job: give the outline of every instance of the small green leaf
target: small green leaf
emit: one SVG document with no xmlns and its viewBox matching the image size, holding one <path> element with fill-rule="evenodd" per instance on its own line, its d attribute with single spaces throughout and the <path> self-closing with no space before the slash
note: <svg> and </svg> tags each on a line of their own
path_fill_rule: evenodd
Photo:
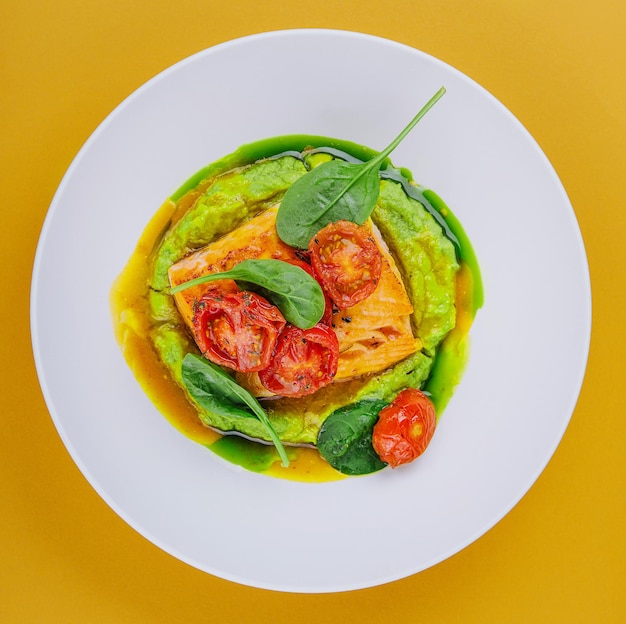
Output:
<svg viewBox="0 0 626 624">
<path fill-rule="evenodd" d="M 358 475 L 367 474 L 378 471 L 386 466 L 375 452 L 372 443 L 372 432 L 380 411 L 389 404 L 379 400 L 363 400 L 335 410 L 324 422 L 318 435 L 317 446 L 320 453 L 336 470 L 349 475 Z"/>
<path fill-rule="evenodd" d="M 279 237 L 287 244 L 300 248 L 307 248 L 312 237 L 321 229 L 330 223 L 342 220 L 350 220 L 360 225 L 368 218 L 375 206 L 379 192 L 378 172 L 384 161 L 414 127 L 445 93 L 443 86 L 426 104 L 394 140 L 381 152 L 365 163 L 349 163 L 336 160 L 321 164 L 296 181 L 287 191 L 281 203 L 277 216 L 276 226 Z"/>
<path fill-rule="evenodd" d="M 228 381 L 222 378 L 226 374 L 217 366 L 197 356 L 188 353 L 183 360 L 182 367 L 182 378 L 189 393 L 202 408 L 222 416 L 248 418 L 255 417 L 232 384 L 230 376 Z"/>
<path fill-rule="evenodd" d="M 281 458 L 283 467 L 289 466 L 289 461 L 284 447 L 272 425 L 265 411 L 256 398 L 246 390 L 237 384 L 235 380 L 218 366 L 199 356 L 188 353 L 184 358 L 182 364 L 182 379 L 191 397 L 204 409 L 225 416 L 248 418 L 258 418 L 265 427 Z"/>
<path fill-rule="evenodd" d="M 272 259 L 249 259 L 241 262 L 231 270 L 202 276 L 179 285 L 171 289 L 171 295 L 193 286 L 223 279 L 232 279 L 249 289 L 251 285 L 258 287 L 260 293 L 277 306 L 287 321 L 305 330 L 316 325 L 323 316 L 325 305 L 324 293 L 317 281 L 301 268 L 284 261 Z"/>
<path fill-rule="evenodd" d="M 293 184 L 283 199 L 277 215 L 276 224 L 277 232 L 281 240 L 294 247 L 307 248 L 312 237 L 327 224 L 341 220 L 350 220 L 360 225 L 366 221 L 376 203 L 379 193 L 378 169 L 363 169 L 364 165 L 359 163 L 350 163 L 340 160 L 332 160 L 316 167 Z"/>
</svg>

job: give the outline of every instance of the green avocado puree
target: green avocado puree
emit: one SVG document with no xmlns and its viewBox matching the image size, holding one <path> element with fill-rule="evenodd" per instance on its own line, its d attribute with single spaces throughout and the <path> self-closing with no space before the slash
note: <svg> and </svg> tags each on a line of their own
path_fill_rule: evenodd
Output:
<svg viewBox="0 0 626 624">
<path fill-rule="evenodd" d="M 380 197 L 372 216 L 397 264 L 414 307 L 412 322 L 414 335 L 422 340 L 423 349 L 381 373 L 327 386 L 311 396 L 298 399 L 277 398 L 261 401 L 276 431 L 285 443 L 299 445 L 314 445 L 324 419 L 338 407 L 366 398 L 391 402 L 397 393 L 407 386 L 420 387 L 430 394 L 440 416 L 461 376 L 467 357 L 467 333 L 476 312 L 483 302 L 482 282 L 474 251 L 459 222 L 435 193 L 415 184 L 408 170 L 395 168 L 388 160 L 381 170 Z M 152 252 L 148 284 L 149 333 L 152 344 L 174 380 L 182 387 L 181 364 L 186 352 L 198 352 L 169 294 L 168 270 L 171 265 L 195 250 L 231 231 L 270 206 L 276 204 L 293 182 L 319 163 L 332 158 L 360 161 L 369 160 L 376 152 L 363 146 L 319 136 L 298 135 L 272 138 L 247 145 L 196 173 L 171 196 L 171 201 L 179 206 L 158 239 Z M 208 445 L 218 454 L 249 469 L 263 472 L 276 461 L 275 448 L 229 434 Z M 204 425 L 226 432 L 238 432 L 250 438 L 267 439 L 265 429 L 257 419 L 229 418 L 198 409 L 199 416 Z"/>
</svg>

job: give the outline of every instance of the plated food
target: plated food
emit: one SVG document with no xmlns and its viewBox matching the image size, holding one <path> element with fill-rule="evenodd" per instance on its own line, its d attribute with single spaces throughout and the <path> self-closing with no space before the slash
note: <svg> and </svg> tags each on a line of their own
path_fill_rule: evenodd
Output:
<svg viewBox="0 0 626 624">
<path fill-rule="evenodd" d="M 248 145 L 197 173 L 168 200 L 145 231 L 136 252 L 113 289 L 115 333 L 137 378 L 161 410 L 187 435 L 249 469 L 289 478 L 323 480 L 370 473 L 412 461 L 424 451 L 466 363 L 468 330 L 482 299 L 480 275 L 472 248 L 459 223 L 436 194 L 416 184 L 407 170 L 395 168 L 386 157 L 361 146 L 324 137 L 294 136 L 275 138 Z"/>
<path fill-rule="evenodd" d="M 74 160 L 52 202 L 39 242 L 33 273 L 31 311 L 33 351 L 43 393 L 53 421 L 67 450 L 94 489 L 124 521 L 168 554 L 212 575 L 261 588 L 297 592 L 335 592 L 375 586 L 422 571 L 466 547 L 496 524 L 528 490 L 550 460 L 569 422 L 584 376 L 591 322 L 589 277 L 583 242 L 572 207 L 554 169 L 531 136 L 505 107 L 469 77 L 418 50 L 358 33 L 313 30 L 266 33 L 209 49 L 166 71 L 130 97 L 101 125 Z M 202 424 L 196 408 L 159 357 L 151 339 L 154 331 L 147 284 L 152 275 L 153 248 L 186 210 L 174 190 L 194 171 L 256 138 L 301 129 L 379 147 L 408 116 L 406 107 L 443 82 L 449 92 L 392 157 L 396 164 L 411 167 L 416 181 L 437 190 L 459 217 L 475 245 L 485 280 L 486 301 L 471 329 L 471 353 L 461 381 L 444 411 L 447 384 L 456 382 L 449 365 L 458 360 L 456 342 L 463 346 L 464 296 L 458 297 L 455 325 L 440 344 L 423 389 L 436 407 L 438 424 L 428 450 L 413 463 L 367 475 L 323 483 L 293 483 L 266 475 L 318 480 L 342 477 L 312 447 L 284 444 L 291 466 L 283 468 L 273 445 L 250 442 L 244 435 L 223 435 Z M 323 139 L 290 136 L 239 149 L 222 172 L 283 153 L 327 146 L 366 162 L 374 155 L 370 150 Z M 232 70 L 244 58 L 250 74 L 260 76 L 251 108 L 249 81 L 232 81 Z M 115 324 L 126 358 L 117 346 L 107 303 L 113 283 L 128 262 L 114 292 Z M 276 89 L 290 75 L 288 99 L 277 107 Z M 446 209 L 432 192 L 417 187 L 438 213 Z M 183 191 L 220 172 L 215 169 L 202 171 Z M 372 59 L 385 68 L 372 91 Z M 308 553 L 275 545 L 300 543 L 305 533 Z M 451 232 L 463 238 L 449 211 L 444 218 Z M 459 256 L 459 279 L 472 261 Z M 519 188 L 534 188 L 532 206 Z M 404 270 L 391 242 L 389 248 L 400 271 Z M 219 84 L 229 84 L 228 93 L 214 91 Z M 389 548 L 390 533 L 402 548 Z"/>
</svg>

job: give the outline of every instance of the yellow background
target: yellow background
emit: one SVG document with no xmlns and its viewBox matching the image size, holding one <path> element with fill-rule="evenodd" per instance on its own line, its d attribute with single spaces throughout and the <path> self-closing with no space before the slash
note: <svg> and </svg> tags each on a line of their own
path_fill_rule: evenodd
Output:
<svg viewBox="0 0 626 624">
<path fill-rule="evenodd" d="M 277 0 L 153 0 L 3 0 L 0 6 L 0 266 L 2 271 L 0 391 L 0 621 L 9 623 L 246 622 L 377 622 L 626 622 L 626 497 L 625 493 L 626 373 L 624 309 L 626 138 L 626 3 L 619 0 L 424 0 L 317 2 Z M 588 370 L 578 405 L 562 442 L 546 470 L 522 501 L 493 529 L 462 552 L 418 575 L 381 587 L 334 595 L 293 595 L 246 588 L 199 572 L 158 549 L 125 524 L 95 493 L 73 463 L 57 435 L 40 392 L 32 358 L 29 330 L 29 291 L 32 265 L 39 232 L 56 187 L 77 151 L 103 118 L 136 88 L 163 69 L 193 53 L 220 42 L 257 32 L 296 27 L 332 27 L 371 33 L 412 45 L 453 65 L 487 88 L 521 120 L 545 151 L 569 192 L 587 247 L 593 288 L 594 322 Z"/>
</svg>

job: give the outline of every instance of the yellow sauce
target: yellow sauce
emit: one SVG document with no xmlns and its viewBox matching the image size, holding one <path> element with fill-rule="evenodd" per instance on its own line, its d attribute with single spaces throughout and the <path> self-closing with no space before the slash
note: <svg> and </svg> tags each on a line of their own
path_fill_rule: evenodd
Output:
<svg viewBox="0 0 626 624">
<path fill-rule="evenodd" d="M 175 428 L 194 441 L 210 448 L 216 444 L 215 451 L 233 462 L 274 477 L 305 482 L 324 482 L 346 478 L 322 459 L 316 449 L 304 447 L 293 447 L 288 449 L 291 465 L 287 468 L 282 467 L 273 447 L 262 444 L 247 442 L 256 446 L 256 454 L 262 456 L 257 467 L 247 459 L 245 452 L 238 452 L 235 444 L 231 444 L 236 436 L 225 436 L 203 425 L 182 388 L 174 381 L 153 347 L 150 337 L 151 328 L 148 297 L 148 274 L 150 267 L 150 256 L 155 244 L 162 232 L 175 216 L 180 207 L 168 199 L 147 225 L 130 259 L 113 285 L 110 301 L 115 335 L 126 361 L 142 388 L 157 408 Z M 225 453 L 218 452 L 219 442 L 230 447 Z"/>
</svg>

